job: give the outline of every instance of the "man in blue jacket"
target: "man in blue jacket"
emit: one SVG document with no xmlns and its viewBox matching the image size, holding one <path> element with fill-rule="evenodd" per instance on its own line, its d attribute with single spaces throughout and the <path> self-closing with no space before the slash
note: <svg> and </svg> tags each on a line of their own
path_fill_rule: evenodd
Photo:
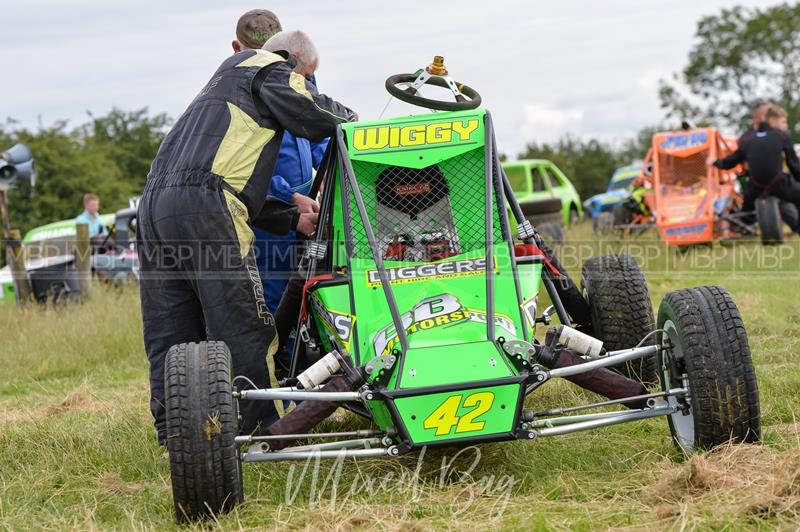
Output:
<svg viewBox="0 0 800 532">
<path fill-rule="evenodd" d="M 328 144 L 328 139 L 318 142 L 313 142 L 284 131 L 279 154 L 269 191 L 269 195 L 296 205 L 301 213 L 319 212 L 319 204 L 312 198 L 308 197 L 313 179 L 313 171 L 319 167 Z M 258 256 L 258 264 L 262 279 L 267 306 L 274 313 L 284 292 L 292 272 L 296 270 L 300 251 L 296 232 L 292 231 L 282 236 L 271 234 L 264 231 L 255 230 Z M 313 78 L 318 62 L 317 53 L 307 36 L 298 31 L 284 31 L 277 34 L 266 42 L 262 48 L 269 51 L 283 50 L 290 53 L 301 67 L 306 78 L 313 83 Z"/>
<path fill-rule="evenodd" d="M 283 136 L 278 160 L 269 191 L 269 195 L 290 203 L 298 205 L 300 212 L 318 212 L 319 208 L 317 202 L 308 197 L 313 177 L 312 170 L 318 168 L 328 144 L 328 139 L 316 143 L 302 138 L 298 138 L 286 131 Z M 299 249 L 296 231 L 292 231 L 282 236 L 255 229 L 255 233 L 258 252 L 258 265 L 264 287 L 265 300 L 270 310 L 274 313 L 285 289 L 292 271 L 297 268 Z"/>
</svg>

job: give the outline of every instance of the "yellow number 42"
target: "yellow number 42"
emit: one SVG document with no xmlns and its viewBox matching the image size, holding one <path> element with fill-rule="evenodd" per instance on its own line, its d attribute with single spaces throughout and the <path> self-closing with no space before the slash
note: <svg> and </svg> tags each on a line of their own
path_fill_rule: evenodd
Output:
<svg viewBox="0 0 800 532">
<path fill-rule="evenodd" d="M 475 419 L 490 410 L 495 397 L 493 392 L 478 392 L 467 396 L 462 400 L 462 394 L 450 396 L 440 405 L 424 420 L 423 425 L 424 429 L 436 429 L 435 436 L 447 435 L 456 427 L 455 433 L 479 431 L 483 429 L 486 421 L 475 421 Z M 459 406 L 469 410 L 458 416 Z"/>
</svg>

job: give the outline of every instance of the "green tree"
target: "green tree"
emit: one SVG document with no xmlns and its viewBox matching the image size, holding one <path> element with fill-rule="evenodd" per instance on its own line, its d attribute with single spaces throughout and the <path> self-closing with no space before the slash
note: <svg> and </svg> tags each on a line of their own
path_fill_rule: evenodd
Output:
<svg viewBox="0 0 800 532">
<path fill-rule="evenodd" d="M 24 185 L 10 191 L 8 198 L 12 224 L 26 231 L 32 227 L 53 221 L 76 216 L 80 211 L 80 198 L 84 193 L 95 190 L 99 184 L 116 184 L 119 179 L 119 170 L 114 163 L 105 153 L 85 150 L 75 133 L 64 132 L 65 124 L 61 122 L 35 133 L 25 130 L 17 132 L 15 142 L 23 142 L 31 148 L 37 168 L 37 185 L 34 191 Z M 110 203 L 114 203 L 117 197 L 110 197 Z M 110 192 L 106 185 L 103 192 Z"/>
<path fill-rule="evenodd" d="M 160 114 L 150 117 L 146 108 L 131 112 L 126 112 L 114 108 L 108 115 L 92 119 L 89 123 L 81 127 L 81 135 L 85 140 L 87 149 L 101 151 L 114 158 L 124 180 L 130 180 L 139 188 L 143 188 L 152 161 L 171 123 L 170 118 L 165 114 Z"/>
<path fill-rule="evenodd" d="M 718 14 L 704 17 L 697 24 L 696 41 L 691 49 L 687 66 L 668 81 L 661 81 L 660 92 L 661 105 L 667 112 L 667 116 L 724 126 L 743 128 L 749 123 L 752 104 L 759 99 L 768 99 L 785 107 L 789 115 L 789 122 L 795 133 L 800 131 L 800 3 L 786 3 L 764 9 L 749 9 L 739 6 L 723 10 Z"/>
<path fill-rule="evenodd" d="M 17 142 L 26 143 L 33 152 L 37 170 L 37 183 L 34 191 L 24 184 L 9 192 L 8 201 L 12 225 L 19 228 L 24 232 L 36 226 L 55 221 L 74 217 L 82 211 L 82 196 L 89 192 L 100 195 L 103 212 L 112 212 L 127 205 L 130 197 L 141 193 L 151 163 L 166 132 L 170 120 L 164 115 L 149 116 L 146 109 L 130 112 L 115 109 L 105 116 L 94 117 L 87 123 L 69 130 L 66 122 L 61 121 L 35 131 L 24 129 L 12 129 L 15 123 L 8 123 L 0 132 L 1 150 Z"/>
</svg>

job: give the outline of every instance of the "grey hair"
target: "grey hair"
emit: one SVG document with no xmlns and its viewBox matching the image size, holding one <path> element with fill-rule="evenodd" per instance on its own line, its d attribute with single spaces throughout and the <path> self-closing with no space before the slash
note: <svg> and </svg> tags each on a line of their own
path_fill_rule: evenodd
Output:
<svg viewBox="0 0 800 532">
<path fill-rule="evenodd" d="M 318 54 L 315 46 L 307 34 L 299 30 L 287 30 L 278 33 L 265 42 L 262 49 L 273 52 L 281 50 L 286 51 L 297 58 L 299 62 L 305 65 L 310 65 L 318 61 Z"/>
</svg>

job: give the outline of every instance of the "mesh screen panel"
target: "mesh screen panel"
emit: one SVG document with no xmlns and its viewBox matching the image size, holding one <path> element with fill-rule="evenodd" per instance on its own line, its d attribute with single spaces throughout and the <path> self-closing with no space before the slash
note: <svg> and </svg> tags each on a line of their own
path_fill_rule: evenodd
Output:
<svg viewBox="0 0 800 532">
<path fill-rule="evenodd" d="M 688 187 L 705 181 L 708 174 L 708 168 L 706 164 L 709 154 L 709 150 L 704 150 L 700 152 L 687 157 L 679 157 L 674 155 L 662 153 L 658 153 L 659 177 L 662 185 L 666 185 L 682 187 Z"/>
<path fill-rule="evenodd" d="M 705 150 L 686 157 L 679 157 L 671 154 L 657 153 L 660 193 L 664 199 L 663 204 L 659 208 L 659 215 L 677 219 L 677 221 L 694 217 L 699 214 L 698 209 L 703 205 L 703 201 L 706 196 L 702 193 L 708 188 L 708 173 L 707 160 L 709 156 L 709 150 Z"/>
<path fill-rule="evenodd" d="M 485 207 L 484 150 L 480 148 L 419 170 L 358 161 L 351 162 L 376 240 L 385 260 L 433 261 L 485 247 Z M 360 217 L 353 192 L 345 182 L 346 195 L 353 228 L 353 257 L 369 259 L 372 255 L 364 226 Z M 497 241 L 503 239 L 495 199 L 493 210 L 493 238 Z"/>
</svg>

